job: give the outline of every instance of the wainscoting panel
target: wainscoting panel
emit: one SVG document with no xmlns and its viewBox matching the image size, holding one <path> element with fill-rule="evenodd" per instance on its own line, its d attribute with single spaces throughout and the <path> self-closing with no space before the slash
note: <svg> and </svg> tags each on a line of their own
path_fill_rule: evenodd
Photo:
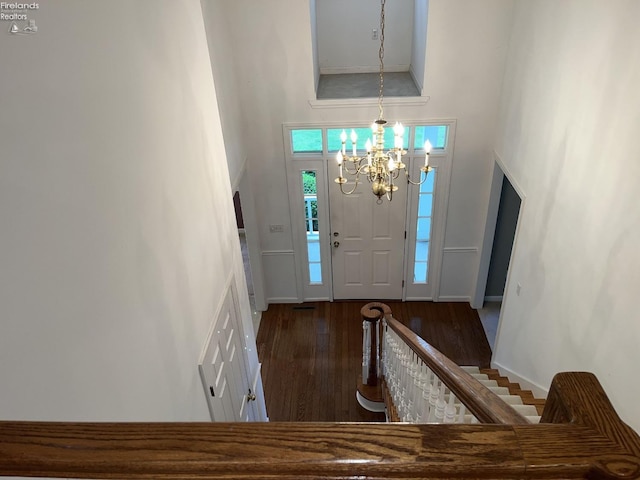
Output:
<svg viewBox="0 0 640 480">
<path fill-rule="evenodd" d="M 298 292 L 298 284 L 295 263 L 295 255 L 293 250 L 271 250 L 262 252 L 262 259 L 265 276 L 265 287 L 267 303 L 296 303 L 301 301 L 301 292 Z"/>
<path fill-rule="evenodd" d="M 448 247 L 443 250 L 443 258 L 442 271 L 438 301 L 470 301 L 471 296 L 476 274 L 478 257 L 478 247 Z"/>
</svg>

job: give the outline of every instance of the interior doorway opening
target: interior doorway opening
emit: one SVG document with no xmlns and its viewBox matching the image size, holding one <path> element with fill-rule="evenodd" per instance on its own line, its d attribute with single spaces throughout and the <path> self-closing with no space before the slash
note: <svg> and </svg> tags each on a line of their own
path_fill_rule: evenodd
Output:
<svg viewBox="0 0 640 480">
<path fill-rule="evenodd" d="M 254 333 L 257 335 L 261 317 L 261 313 L 267 308 L 264 305 L 264 296 L 262 292 L 262 285 L 260 282 L 260 276 L 261 270 L 255 266 L 261 266 L 255 261 L 256 257 L 255 251 L 258 248 L 251 227 L 251 209 L 247 208 L 243 211 L 243 203 L 241 189 L 234 192 L 233 199 L 239 241 L 247 287 L 247 291 L 251 310 Z M 248 207 L 250 206 L 249 202 L 246 202 Z"/>
<path fill-rule="evenodd" d="M 479 274 L 479 279 L 473 306 L 478 309 L 479 315 L 492 351 L 495 345 L 499 324 L 503 298 L 506 286 L 517 230 L 522 204 L 522 193 L 519 193 L 497 162 L 494 167 L 494 171 L 488 216 L 481 262 L 484 262 L 484 273 L 482 263 Z M 480 281 L 483 275 L 485 281 Z"/>
</svg>

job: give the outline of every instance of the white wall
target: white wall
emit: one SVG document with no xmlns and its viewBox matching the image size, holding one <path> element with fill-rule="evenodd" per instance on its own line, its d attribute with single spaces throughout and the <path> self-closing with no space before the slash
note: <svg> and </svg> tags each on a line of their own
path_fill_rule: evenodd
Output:
<svg viewBox="0 0 640 480">
<path fill-rule="evenodd" d="M 230 25 L 225 21 L 226 15 L 225 4 L 229 2 L 217 0 L 201 0 L 202 8 L 205 23 L 211 61 L 211 66 L 218 95 L 217 102 L 219 112 L 222 119 L 222 127 L 231 184 L 233 188 L 238 186 L 247 158 L 244 123 L 242 118 L 240 104 L 240 96 L 237 88 L 238 82 L 235 64 L 236 60 L 232 49 L 228 44 Z"/>
<path fill-rule="evenodd" d="M 425 93 L 430 99 L 426 106 L 409 106 L 385 105 L 385 115 L 389 121 L 415 119 L 440 119 L 453 118 L 458 119 L 445 245 L 448 249 L 445 257 L 441 294 L 447 299 L 468 300 L 477 274 L 478 250 L 484 231 L 484 206 L 488 193 L 493 159 L 492 150 L 499 96 L 511 18 L 511 2 L 500 0 L 467 1 L 463 0 L 430 0 Z M 361 122 L 368 124 L 377 114 L 377 108 L 347 104 L 334 108 L 312 108 L 309 101 L 315 98 L 309 3 L 295 0 L 271 0 L 267 2 L 238 0 L 228 3 L 227 21 L 231 26 L 229 44 L 236 59 L 238 85 L 246 127 L 248 160 L 252 175 L 263 254 L 268 299 L 297 299 L 289 200 L 286 180 L 282 122 Z M 285 225 L 284 233 L 269 233 L 269 224 Z"/>
<path fill-rule="evenodd" d="M 309 0 L 310 16 L 311 35 L 313 63 L 313 73 L 314 83 L 316 90 L 318 85 L 320 76 L 320 68 L 318 54 L 317 14 L 317 0 Z"/>
<path fill-rule="evenodd" d="M 372 39 L 372 30 L 376 29 L 380 34 L 380 2 L 368 0 L 316 0 L 318 57 L 320 72 L 324 74 L 341 73 L 379 72 L 379 61 L 378 54 L 381 39 Z M 413 0 L 396 0 L 385 3 L 385 50 L 384 55 L 385 71 L 408 71 L 411 59 L 411 49 L 413 25 Z"/>
<path fill-rule="evenodd" d="M 526 194 L 511 270 L 494 359 L 497 363 L 546 388 L 557 371 L 590 370 L 598 376 L 623 419 L 640 432 L 640 388 L 637 371 L 640 336 L 637 301 L 640 282 L 640 255 L 637 248 L 640 235 L 640 171 L 638 133 L 640 126 L 640 31 L 637 27 L 640 4 L 634 1 L 609 2 L 568 0 L 564 1 L 518 1 L 507 67 L 496 148 L 507 169 Z M 518 283 L 523 287 L 519 296 L 514 292 Z"/>
<path fill-rule="evenodd" d="M 3 35 L 0 50 L 3 78 L 2 108 L 0 112 L 0 222 L 2 229 L 0 256 L 0 416 L 4 419 L 99 421 L 205 421 L 210 419 L 196 367 L 200 352 L 231 272 L 242 280 L 242 265 L 236 235 L 225 154 L 200 4 L 197 0 L 184 0 L 177 9 L 175 2 L 154 0 L 97 2 L 60 0 L 43 4 L 37 14 L 38 34 L 29 36 Z M 241 298 L 243 315 L 251 318 L 247 299 Z"/>
<path fill-rule="evenodd" d="M 426 60 L 426 40 L 428 20 L 429 0 L 414 0 L 413 30 L 412 35 L 410 72 L 420 92 L 422 92 L 424 85 L 424 79 Z"/>
</svg>

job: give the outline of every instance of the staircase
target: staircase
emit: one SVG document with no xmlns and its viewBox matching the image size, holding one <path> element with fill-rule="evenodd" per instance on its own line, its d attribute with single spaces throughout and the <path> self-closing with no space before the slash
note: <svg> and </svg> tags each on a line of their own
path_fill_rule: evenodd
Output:
<svg viewBox="0 0 640 480">
<path fill-rule="evenodd" d="M 499 371 L 495 369 L 480 369 L 475 366 L 463 366 L 462 369 L 470 374 L 497 395 L 531 423 L 539 423 L 545 403 L 545 399 L 536 399 L 530 390 L 522 390 L 519 384 L 511 382 L 507 377 L 501 376 Z"/>
<path fill-rule="evenodd" d="M 511 382 L 496 370 L 484 369 L 474 366 L 460 367 L 428 343 L 405 325 L 393 318 L 390 308 L 385 304 L 373 301 L 360 309 L 363 320 L 363 373 L 358 385 L 356 396 L 361 406 L 372 411 L 385 411 L 387 421 L 411 423 L 486 423 L 509 424 L 539 424 L 546 401 L 535 399 L 531 391 L 523 391 L 519 385 Z"/>
</svg>

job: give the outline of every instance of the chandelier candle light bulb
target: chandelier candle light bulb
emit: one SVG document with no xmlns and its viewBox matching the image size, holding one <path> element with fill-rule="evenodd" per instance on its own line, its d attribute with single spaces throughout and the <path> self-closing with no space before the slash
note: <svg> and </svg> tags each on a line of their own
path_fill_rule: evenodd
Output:
<svg viewBox="0 0 640 480">
<path fill-rule="evenodd" d="M 427 168 L 429 167 L 429 157 L 432 146 L 429 140 L 426 140 L 423 147 L 425 152 L 425 160 L 424 167 Z"/>
<path fill-rule="evenodd" d="M 356 145 L 357 139 L 357 135 L 355 131 L 355 130 L 352 129 L 350 137 L 351 138 L 352 146 L 352 153 L 354 157 L 357 155 L 357 149 Z"/>
</svg>

